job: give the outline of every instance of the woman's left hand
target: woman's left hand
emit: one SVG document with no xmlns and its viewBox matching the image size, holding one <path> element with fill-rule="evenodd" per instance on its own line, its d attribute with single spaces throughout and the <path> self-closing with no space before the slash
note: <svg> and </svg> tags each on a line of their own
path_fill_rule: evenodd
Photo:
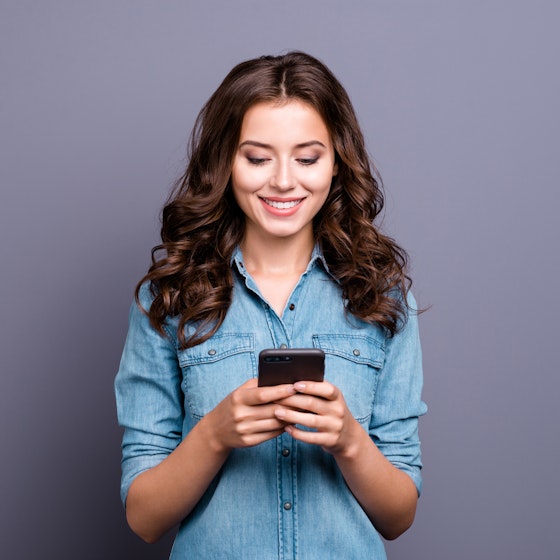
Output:
<svg viewBox="0 0 560 560">
<path fill-rule="evenodd" d="M 356 439 L 356 429 L 362 429 L 353 417 L 347 406 L 341 391 L 335 386 L 328 382 L 320 382 L 304 381 L 293 384 L 297 393 L 276 402 L 279 406 L 274 411 L 275 417 L 288 424 L 285 429 L 293 437 L 300 441 L 321 446 L 324 450 L 334 455 L 347 453 Z M 305 430 L 298 428 L 295 424 L 311 429 L 312 431 Z"/>
<path fill-rule="evenodd" d="M 387 539 L 394 539 L 410 526 L 413 521 L 418 497 L 416 488 L 410 477 L 389 462 L 378 449 L 369 435 L 354 418 L 347 406 L 340 389 L 328 382 L 316 382 L 307 381 L 294 383 L 293 387 L 297 393 L 277 401 L 273 412 L 277 419 L 287 424 L 284 429 L 297 440 L 311 444 L 319 445 L 327 452 L 332 454 L 348 486 L 378 531 Z"/>
</svg>

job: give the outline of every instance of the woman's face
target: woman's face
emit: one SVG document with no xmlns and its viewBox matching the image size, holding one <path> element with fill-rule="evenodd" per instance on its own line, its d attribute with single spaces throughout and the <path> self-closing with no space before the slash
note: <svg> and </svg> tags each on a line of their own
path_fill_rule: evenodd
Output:
<svg viewBox="0 0 560 560">
<path fill-rule="evenodd" d="M 313 236 L 312 220 L 326 200 L 333 177 L 337 172 L 334 150 L 329 133 L 319 113 L 313 107 L 303 102 L 295 100 L 282 104 L 265 102 L 254 105 L 245 114 L 242 125 L 238 149 L 234 159 L 231 179 L 234 197 L 246 217 L 246 239 L 286 238 L 297 237 L 312 240 Z"/>
</svg>

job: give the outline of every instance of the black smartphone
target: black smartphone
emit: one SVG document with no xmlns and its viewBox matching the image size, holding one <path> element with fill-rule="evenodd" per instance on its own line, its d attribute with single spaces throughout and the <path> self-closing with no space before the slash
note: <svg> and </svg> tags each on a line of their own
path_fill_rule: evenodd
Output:
<svg viewBox="0 0 560 560">
<path fill-rule="evenodd" d="M 282 384 L 291 384 L 297 381 L 323 381 L 324 375 L 324 362 L 325 356 L 322 350 L 314 348 L 288 348 L 284 349 L 268 349 L 262 350 L 259 354 L 259 367 L 258 386 L 270 386 Z"/>
</svg>

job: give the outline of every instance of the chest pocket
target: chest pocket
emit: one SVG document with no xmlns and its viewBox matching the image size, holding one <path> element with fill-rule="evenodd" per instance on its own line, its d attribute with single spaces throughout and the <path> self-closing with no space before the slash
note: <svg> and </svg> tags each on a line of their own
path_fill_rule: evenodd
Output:
<svg viewBox="0 0 560 560">
<path fill-rule="evenodd" d="M 231 392 L 249 379 L 256 376 L 257 370 L 254 348 L 254 334 L 234 333 L 218 333 L 203 343 L 189 349 L 178 352 L 178 360 L 183 373 L 182 389 L 185 396 L 185 408 L 195 417 L 200 419 L 209 412 Z"/>
<path fill-rule="evenodd" d="M 313 336 L 313 345 L 325 351 L 325 380 L 335 385 L 341 390 L 348 407 L 355 419 L 367 428 L 371 415 L 380 371 L 384 365 L 385 355 L 384 346 L 382 342 L 372 337 L 364 335 L 338 334 L 318 334 Z"/>
</svg>

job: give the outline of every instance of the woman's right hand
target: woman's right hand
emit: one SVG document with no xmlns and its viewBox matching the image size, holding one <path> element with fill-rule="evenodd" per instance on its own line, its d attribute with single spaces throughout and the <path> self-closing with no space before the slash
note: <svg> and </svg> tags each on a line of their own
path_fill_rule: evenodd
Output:
<svg viewBox="0 0 560 560">
<path fill-rule="evenodd" d="M 147 542 L 153 542 L 168 530 L 186 517 L 202 496 L 230 453 L 231 449 L 253 446 L 282 434 L 287 423 L 274 416 L 274 411 L 279 405 L 274 402 L 295 394 L 292 384 L 258 388 L 256 379 L 251 379 L 236 389 L 200 420 L 179 445 L 159 464 L 139 474 L 131 484 L 127 499 L 127 517 L 130 527 Z"/>
<path fill-rule="evenodd" d="M 226 397 L 209 413 L 203 419 L 210 437 L 210 442 L 219 453 L 236 448 L 251 447 L 283 434 L 286 423 L 275 417 L 274 410 L 278 405 L 274 402 L 295 394 L 294 385 L 283 385 L 264 387 L 257 387 L 257 379 L 251 379 L 233 391 Z"/>
</svg>

